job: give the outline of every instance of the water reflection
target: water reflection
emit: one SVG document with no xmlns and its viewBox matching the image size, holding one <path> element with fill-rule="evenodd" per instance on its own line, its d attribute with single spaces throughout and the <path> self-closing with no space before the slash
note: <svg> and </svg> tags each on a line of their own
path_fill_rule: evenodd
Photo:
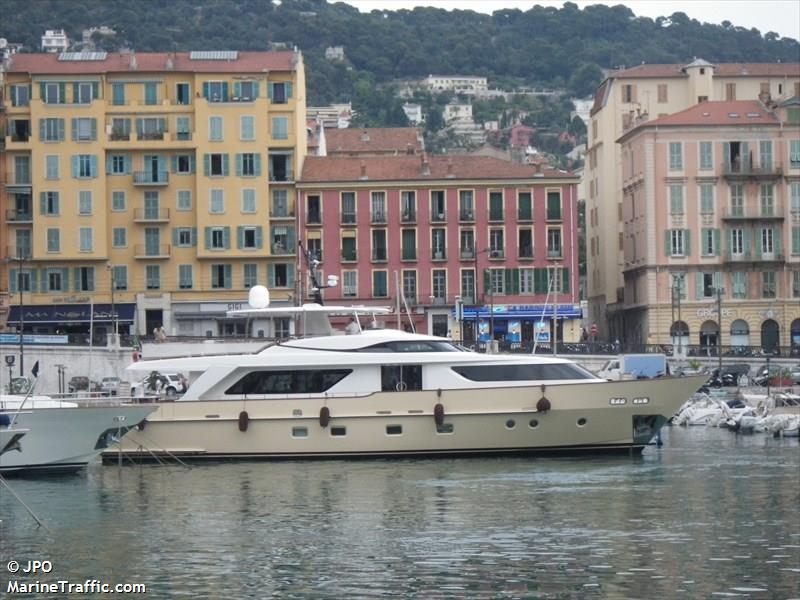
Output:
<svg viewBox="0 0 800 600">
<path fill-rule="evenodd" d="M 51 529 L 52 536 L 38 529 L 7 493 L 0 497 L 3 557 L 21 560 L 48 558 L 55 564 L 51 580 L 97 577 L 109 582 L 135 581 L 147 583 L 154 597 L 262 598 L 274 595 L 290 598 L 409 596 L 429 598 L 522 597 L 632 597 L 738 595 L 745 597 L 785 597 L 796 593 L 800 579 L 799 450 L 797 440 L 775 440 L 762 436 L 738 437 L 724 430 L 668 430 L 663 450 L 648 449 L 642 458 L 542 459 L 257 463 L 230 463 L 184 467 L 92 467 L 85 475 L 68 478 L 14 480 L 13 485 Z"/>
</svg>

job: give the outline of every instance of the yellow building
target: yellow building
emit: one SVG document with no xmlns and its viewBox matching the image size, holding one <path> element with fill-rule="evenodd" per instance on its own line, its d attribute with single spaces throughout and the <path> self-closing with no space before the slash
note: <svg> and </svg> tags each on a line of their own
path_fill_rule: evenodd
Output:
<svg viewBox="0 0 800 600">
<path fill-rule="evenodd" d="M 288 301 L 294 297 L 295 244 L 294 180 L 306 155 L 304 66 L 300 52 L 257 52 L 211 51 L 170 53 L 108 53 L 16 54 L 11 61 L 4 84 L 6 148 L 0 155 L 6 181 L 2 193 L 2 249 L 7 259 L 0 280 L 9 303 L 8 328 L 18 327 L 21 299 L 26 333 L 87 333 L 92 310 L 95 330 L 110 328 L 115 320 L 121 332 L 146 334 L 163 325 L 166 334 L 218 335 L 244 333 L 244 322 L 225 319 L 225 309 L 245 301 L 253 284 L 268 284 L 275 301 Z"/>
</svg>

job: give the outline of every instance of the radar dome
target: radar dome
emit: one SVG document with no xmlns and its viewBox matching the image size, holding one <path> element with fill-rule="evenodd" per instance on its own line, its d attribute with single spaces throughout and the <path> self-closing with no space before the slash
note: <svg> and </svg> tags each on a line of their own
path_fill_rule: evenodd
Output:
<svg viewBox="0 0 800 600">
<path fill-rule="evenodd" d="M 268 289 L 264 286 L 260 285 L 256 285 L 251 288 L 249 292 L 248 302 L 252 308 L 260 309 L 268 307 L 270 302 L 269 293 Z"/>
</svg>

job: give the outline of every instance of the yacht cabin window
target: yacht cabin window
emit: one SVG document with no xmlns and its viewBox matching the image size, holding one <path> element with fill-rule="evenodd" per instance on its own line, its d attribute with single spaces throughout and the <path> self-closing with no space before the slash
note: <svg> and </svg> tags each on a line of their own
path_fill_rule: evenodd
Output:
<svg viewBox="0 0 800 600">
<path fill-rule="evenodd" d="M 360 352 L 458 352 L 463 350 L 449 342 L 439 341 L 389 341 L 361 348 L 356 351 Z"/>
<path fill-rule="evenodd" d="M 381 391 L 417 391 L 422 390 L 422 365 L 383 365 L 381 368 Z"/>
<path fill-rule="evenodd" d="M 554 364 L 529 364 L 454 366 L 452 370 L 468 380 L 485 382 L 496 381 L 526 381 L 561 380 L 598 379 L 596 375 L 577 365 L 566 363 L 556 363 Z"/>
<path fill-rule="evenodd" d="M 225 395 L 253 395 L 276 394 L 315 394 L 324 393 L 351 373 L 353 369 L 328 369 L 324 370 L 288 370 L 254 371 L 247 374 L 225 391 Z"/>
</svg>

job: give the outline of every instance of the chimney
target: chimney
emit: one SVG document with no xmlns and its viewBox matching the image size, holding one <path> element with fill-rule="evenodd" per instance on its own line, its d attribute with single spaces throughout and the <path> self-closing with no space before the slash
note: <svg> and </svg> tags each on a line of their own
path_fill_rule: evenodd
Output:
<svg viewBox="0 0 800 600">
<path fill-rule="evenodd" d="M 430 162 L 429 164 L 427 153 L 423 153 L 421 158 L 422 166 L 422 175 L 427 176 L 431 175 L 430 166 Z"/>
<path fill-rule="evenodd" d="M 135 53 L 132 49 L 129 62 L 129 70 L 137 70 L 138 68 L 137 60 L 136 59 Z"/>
<path fill-rule="evenodd" d="M 540 174 L 542 171 L 542 164 L 539 162 L 534 162 L 534 169 L 536 174 Z"/>
<path fill-rule="evenodd" d="M 447 162 L 447 178 L 454 178 L 452 158 L 448 157 Z"/>
<path fill-rule="evenodd" d="M 369 134 L 367 130 L 364 130 L 362 133 L 360 138 L 362 142 L 369 142 L 370 140 Z"/>
<path fill-rule="evenodd" d="M 166 70 L 170 71 L 174 70 L 174 61 L 172 55 L 168 55 L 165 67 Z"/>
<path fill-rule="evenodd" d="M 363 180 L 367 180 L 368 178 L 367 173 L 367 169 L 366 164 L 364 160 L 360 160 L 360 179 Z"/>
<path fill-rule="evenodd" d="M 758 98 L 758 99 L 765 107 L 769 107 L 771 102 L 771 95 L 769 91 L 764 91 L 759 93 Z"/>
<path fill-rule="evenodd" d="M 406 154 L 408 155 L 412 155 L 414 154 L 414 150 L 412 145 L 411 143 L 407 143 Z"/>
</svg>

